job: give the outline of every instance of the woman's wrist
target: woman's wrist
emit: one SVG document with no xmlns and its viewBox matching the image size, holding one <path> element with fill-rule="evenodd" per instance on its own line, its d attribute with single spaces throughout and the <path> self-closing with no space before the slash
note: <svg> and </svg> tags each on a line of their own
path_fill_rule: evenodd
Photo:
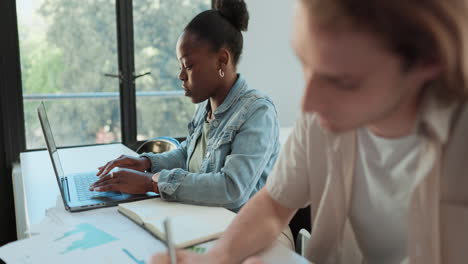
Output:
<svg viewBox="0 0 468 264">
<path fill-rule="evenodd" d="M 152 192 L 159 193 L 158 183 L 159 173 L 158 173 L 151 175 L 151 190 Z"/>
<path fill-rule="evenodd" d="M 151 171 L 151 167 L 152 167 L 151 161 L 148 157 L 144 156 L 140 158 L 144 159 L 143 160 L 143 167 L 144 171 Z"/>
</svg>

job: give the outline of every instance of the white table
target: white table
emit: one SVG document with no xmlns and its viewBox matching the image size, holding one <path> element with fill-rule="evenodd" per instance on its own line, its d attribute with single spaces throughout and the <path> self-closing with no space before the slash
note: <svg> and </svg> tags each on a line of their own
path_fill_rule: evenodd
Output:
<svg viewBox="0 0 468 264">
<path fill-rule="evenodd" d="M 46 209 L 51 208 L 56 206 L 59 189 L 47 151 L 36 151 L 32 152 L 21 153 L 20 158 L 21 166 L 16 165 L 13 174 L 15 207 L 18 232 L 18 238 L 26 238 L 30 236 L 24 232 L 34 225 L 39 224 L 44 217 Z M 63 149 L 59 150 L 61 161 L 65 174 L 92 170 L 104 164 L 108 161 L 117 157 L 122 154 L 131 155 L 137 155 L 133 151 L 121 144 L 109 144 L 96 146 L 80 147 Z M 276 261 L 281 261 L 281 263 L 310 263 L 295 253 L 282 247 L 277 246 L 261 254 L 268 263 L 279 263 Z M 115 211 L 115 217 L 124 217 L 119 215 Z M 142 236 L 149 235 L 142 231 Z M 72 215 L 79 216 L 72 213 Z"/>
<path fill-rule="evenodd" d="M 25 233 L 31 225 L 38 224 L 44 216 L 46 209 L 55 206 L 57 197 L 60 193 L 48 152 L 44 151 L 39 151 L 25 152 L 20 154 L 20 165 L 15 165 L 13 172 L 14 197 L 17 227 L 17 234 L 19 239 L 28 237 L 28 234 Z M 69 148 L 59 150 L 61 162 L 65 174 L 94 170 L 108 161 L 117 157 L 122 154 L 131 155 L 136 155 L 136 153 L 122 144 L 108 144 L 103 145 Z"/>
</svg>

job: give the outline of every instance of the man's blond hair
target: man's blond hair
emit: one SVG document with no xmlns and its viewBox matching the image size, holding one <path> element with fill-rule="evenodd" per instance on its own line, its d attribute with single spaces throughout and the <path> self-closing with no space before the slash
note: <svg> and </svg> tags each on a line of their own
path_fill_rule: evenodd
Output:
<svg viewBox="0 0 468 264">
<path fill-rule="evenodd" d="M 468 97 L 468 5 L 467 0 L 337 0 L 301 0 L 303 5 L 307 8 L 313 19 L 326 26 L 337 27 L 349 26 L 356 30 L 368 31 L 377 35 L 390 50 L 402 57 L 405 64 L 409 67 L 416 62 L 439 62 L 443 68 L 441 76 L 431 86 L 437 97 L 443 102 L 465 101 Z"/>
</svg>

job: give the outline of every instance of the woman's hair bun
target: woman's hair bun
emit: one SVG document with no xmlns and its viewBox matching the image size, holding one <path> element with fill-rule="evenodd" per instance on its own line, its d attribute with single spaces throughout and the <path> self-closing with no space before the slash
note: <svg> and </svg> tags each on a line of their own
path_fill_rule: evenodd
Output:
<svg viewBox="0 0 468 264">
<path fill-rule="evenodd" d="M 246 3 L 242 0 L 216 0 L 215 3 L 214 9 L 219 11 L 221 15 L 227 19 L 232 25 L 240 31 L 246 31 L 248 27 L 249 14 L 248 13 Z"/>
</svg>

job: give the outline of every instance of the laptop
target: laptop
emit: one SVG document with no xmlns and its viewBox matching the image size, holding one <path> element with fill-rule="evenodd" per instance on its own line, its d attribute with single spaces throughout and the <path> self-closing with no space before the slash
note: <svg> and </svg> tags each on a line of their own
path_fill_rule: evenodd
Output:
<svg viewBox="0 0 468 264">
<path fill-rule="evenodd" d="M 100 178 L 96 176 L 97 170 L 93 171 L 79 173 L 66 175 L 64 174 L 58 152 L 55 143 L 46 112 L 46 110 L 43 102 L 41 102 L 37 109 L 38 114 L 42 129 L 57 181 L 65 208 L 70 212 L 74 212 L 117 205 L 120 203 L 141 200 L 155 197 L 160 195 L 153 193 L 149 193 L 141 195 L 135 195 L 118 192 L 96 192 L 88 190 L 90 185 Z"/>
</svg>

